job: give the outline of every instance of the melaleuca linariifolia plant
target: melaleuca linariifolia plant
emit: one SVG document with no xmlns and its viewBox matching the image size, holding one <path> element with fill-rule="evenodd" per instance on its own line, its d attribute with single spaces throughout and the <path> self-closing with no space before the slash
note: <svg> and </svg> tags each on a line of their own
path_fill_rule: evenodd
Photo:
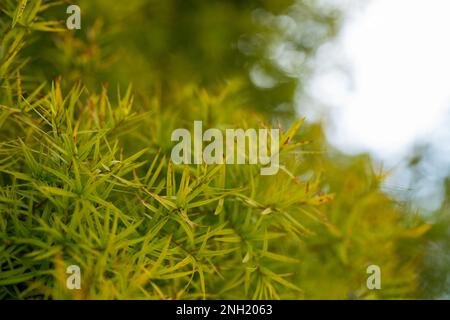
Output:
<svg viewBox="0 0 450 320">
<path fill-rule="evenodd" d="M 261 177 L 255 166 L 174 166 L 168 159 L 168 143 L 171 131 L 186 124 L 187 117 L 174 117 L 175 110 L 156 105 L 148 110 L 133 109 L 131 91 L 117 97 L 115 105 L 110 103 L 105 89 L 98 95 L 87 93 L 78 85 L 64 96 L 59 81 L 55 81 L 47 94 L 41 85 L 29 94 L 22 92 L 19 68 L 15 73 L 17 82 L 4 88 L 13 99 L 2 101 L 1 202 L 2 271 L 0 277 L 2 298 L 26 298 L 31 297 L 54 298 L 218 298 L 222 297 L 251 298 L 301 297 L 301 291 L 296 284 L 291 283 L 286 272 L 294 270 L 298 260 L 282 255 L 284 237 L 298 237 L 307 233 L 301 222 L 299 209 L 315 205 L 327 196 L 318 196 L 318 183 L 306 189 L 286 166 L 283 179 Z M 185 106 L 198 103 L 199 108 L 190 110 L 192 119 L 202 119 L 206 114 L 209 126 L 226 122 L 216 117 L 225 113 L 227 122 L 237 124 L 242 118 L 242 112 L 236 111 L 234 120 L 231 110 L 240 110 L 233 99 L 227 100 L 226 90 L 214 96 L 190 86 L 179 93 Z M 83 272 L 83 286 L 81 291 L 68 291 L 65 286 L 67 264 L 78 264 Z M 282 136 L 281 158 L 288 156 L 297 125 Z M 213 105 L 220 105 L 221 112 L 211 111 Z M 9 66 L 2 60 L 2 70 L 9 71 Z M 5 83 L 9 83 L 11 77 L 5 77 Z M 15 28 L 4 32 L 15 33 Z"/>
<path fill-rule="evenodd" d="M 194 120 L 201 120 L 210 127 L 225 128 L 236 127 L 245 128 L 270 126 L 266 118 L 246 105 L 246 94 L 239 89 L 240 83 L 232 81 L 216 90 L 205 90 L 188 83 L 170 85 L 163 98 L 159 89 L 139 96 L 139 101 L 134 103 L 131 88 L 114 96 L 105 86 L 96 93 L 64 77 L 48 85 L 37 81 L 40 77 L 37 66 L 26 62 L 24 37 L 39 30 L 58 31 L 58 23 L 41 20 L 37 15 L 52 4 L 36 1 L 25 4 L 6 1 L 0 22 L 4 52 L 1 62 L 0 129 L 0 247 L 0 298 L 194 299 L 205 298 L 255 299 L 264 298 L 342 297 L 365 284 L 364 275 L 368 245 L 375 247 L 374 261 L 386 252 L 381 242 L 388 239 L 392 249 L 386 257 L 397 255 L 401 249 L 396 234 L 403 231 L 401 210 L 395 212 L 394 219 L 386 219 L 374 242 L 369 230 L 374 224 L 374 215 L 365 215 L 366 208 L 379 208 L 381 220 L 389 198 L 373 198 L 373 206 L 344 188 L 349 174 L 344 173 L 322 154 L 305 150 L 308 143 L 294 137 L 301 124 L 297 122 L 281 136 L 280 172 L 275 176 L 261 176 L 257 165 L 176 166 L 170 162 L 170 133 L 177 128 L 189 128 Z M 82 289 L 71 291 L 66 288 L 66 267 L 72 264 L 80 266 L 82 273 Z M 359 171 L 354 177 L 363 194 L 379 194 L 379 186 L 371 184 L 368 190 L 364 183 L 373 176 Z M 417 275 L 416 265 L 404 263 L 407 272 L 388 267 L 391 275 Z M 345 272 L 350 275 L 332 292 L 318 287 L 333 287 Z M 405 291 L 414 291 L 416 287 L 399 284 L 403 291 L 389 297 L 405 297 Z M 351 225 L 363 226 L 355 246 Z M 74 72 L 86 78 L 85 71 L 72 66 Z M 323 207 L 336 191 L 340 197 Z"/>
<path fill-rule="evenodd" d="M 284 170 L 276 177 L 263 177 L 256 166 L 174 166 L 158 145 L 152 144 L 131 155 L 126 145 L 145 143 L 147 128 L 152 128 L 159 117 L 133 110 L 130 89 L 125 95 L 117 97 L 118 105 L 112 106 L 104 91 L 100 96 L 84 94 L 80 87 L 74 87 L 65 97 L 57 81 L 48 94 L 38 99 L 25 99 L 14 107 L 2 106 L 2 112 L 7 113 L 5 122 L 14 127 L 14 135 L 4 137 L 0 150 L 2 157 L 2 232 L 7 250 L 2 251 L 3 271 L 0 277 L 4 296 L 25 297 L 40 295 L 53 298 L 65 297 L 65 276 L 57 266 L 76 263 L 83 271 L 84 287 L 77 293 L 84 298 L 218 298 L 222 297 L 249 298 L 301 297 L 301 291 L 296 284 L 290 283 L 288 274 L 298 263 L 297 258 L 283 255 L 283 243 L 309 233 L 302 223 L 303 215 L 318 216 L 308 208 L 330 200 L 330 195 L 319 195 L 319 183 L 303 182 L 296 178 L 295 165 L 288 159 L 290 151 L 299 146 L 291 141 L 300 123 L 282 135 L 280 154 Z M 179 125 L 183 120 L 175 120 L 171 125 Z M 226 109 L 226 100 L 221 106 Z"/>
</svg>

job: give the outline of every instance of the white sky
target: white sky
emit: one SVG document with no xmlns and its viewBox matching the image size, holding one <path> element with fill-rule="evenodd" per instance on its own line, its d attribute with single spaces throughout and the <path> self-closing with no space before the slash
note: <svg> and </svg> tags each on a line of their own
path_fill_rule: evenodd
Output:
<svg viewBox="0 0 450 320">
<path fill-rule="evenodd" d="M 355 11 L 346 22 L 337 43 L 325 45 L 321 50 L 317 61 L 319 66 L 318 71 L 309 89 L 313 97 L 328 107 L 324 109 L 316 108 L 307 112 L 306 116 L 317 117 L 320 110 L 328 123 L 327 129 L 329 141 L 340 149 L 349 153 L 370 152 L 378 159 L 388 164 L 394 165 L 410 152 L 416 142 L 431 142 L 440 158 L 439 163 L 450 162 L 450 0 L 374 0 L 365 5 L 363 9 Z"/>
<path fill-rule="evenodd" d="M 314 94 L 324 102 L 334 107 L 335 121 L 337 132 L 330 137 L 334 144 L 350 150 L 371 150 L 384 157 L 401 153 L 417 139 L 431 133 L 438 125 L 442 125 L 443 116 L 449 113 L 450 97 L 450 0 L 374 0 L 363 11 L 354 15 L 345 26 L 340 39 L 341 53 L 350 65 L 350 79 L 337 70 L 318 75 L 313 85 Z M 323 48 L 327 55 L 334 55 L 329 48 Z"/>
</svg>

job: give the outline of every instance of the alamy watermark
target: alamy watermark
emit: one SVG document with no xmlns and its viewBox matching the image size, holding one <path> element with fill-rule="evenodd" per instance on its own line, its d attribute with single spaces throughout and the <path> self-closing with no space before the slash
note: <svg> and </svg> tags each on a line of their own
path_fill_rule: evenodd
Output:
<svg viewBox="0 0 450 320">
<path fill-rule="evenodd" d="M 209 165 L 214 164 L 259 164 L 263 166 L 260 171 L 262 175 L 276 175 L 279 169 L 279 129 L 246 129 L 225 129 L 225 137 L 220 129 L 215 128 L 211 128 L 203 132 L 203 125 L 202 121 L 194 121 L 194 128 L 193 139 L 189 130 L 180 128 L 173 131 L 170 140 L 179 142 L 173 148 L 171 154 L 171 160 L 176 164 L 200 164 L 204 163 Z M 203 148 L 203 142 L 209 143 Z"/>
<path fill-rule="evenodd" d="M 66 13 L 71 15 L 66 19 L 66 25 L 69 30 L 80 29 L 81 29 L 81 10 L 79 6 L 75 5 L 71 5 L 67 7 L 66 12 Z"/>
<path fill-rule="evenodd" d="M 77 265 L 71 265 L 66 268 L 66 273 L 70 275 L 66 278 L 66 287 L 70 290 L 72 290 L 77 289 L 77 290 L 81 289 L 81 270 L 79 266 Z"/>
<path fill-rule="evenodd" d="M 377 265 L 371 265 L 367 267 L 366 272 L 366 273 L 370 275 L 367 279 L 366 284 L 367 288 L 370 290 L 380 290 L 381 288 L 381 268 Z"/>
</svg>

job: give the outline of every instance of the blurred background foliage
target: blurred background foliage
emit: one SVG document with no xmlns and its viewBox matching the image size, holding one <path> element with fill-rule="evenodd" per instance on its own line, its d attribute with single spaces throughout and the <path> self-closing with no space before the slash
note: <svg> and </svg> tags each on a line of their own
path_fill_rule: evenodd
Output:
<svg viewBox="0 0 450 320">
<path fill-rule="evenodd" d="M 202 120 L 210 127 L 257 127 L 265 123 L 289 127 L 299 116 L 293 105 L 294 94 L 300 92 L 314 68 L 313 59 L 317 49 L 336 35 L 345 13 L 325 1 L 295 0 L 227 0 L 199 1 L 192 0 L 74 1 L 82 10 L 82 30 L 65 30 L 67 2 L 23 1 L 1 0 L 1 44 L 6 51 L 2 58 L 0 105 L 34 112 L 45 100 L 50 105 L 59 99 L 78 100 L 82 110 L 101 110 L 97 125 L 112 126 L 111 142 L 119 141 L 122 160 L 146 148 L 145 158 L 160 161 L 163 174 L 155 179 L 157 184 L 170 178 L 170 165 L 157 154 L 169 156 L 171 147 L 170 134 L 174 128 L 191 126 L 193 120 Z M 320 124 L 303 126 L 297 136 L 307 147 L 283 158 L 291 176 L 282 172 L 278 176 L 253 179 L 253 168 L 232 166 L 226 170 L 226 189 L 248 188 L 238 195 L 248 200 L 246 205 L 224 197 L 224 213 L 218 219 L 193 215 L 193 222 L 219 229 L 225 219 L 243 234 L 250 234 L 253 240 L 243 241 L 229 235 L 230 247 L 211 246 L 210 250 L 223 249 L 225 257 L 211 264 L 220 266 L 220 277 L 213 268 L 204 274 L 195 266 L 198 277 L 186 272 L 185 278 L 155 280 L 146 295 L 138 288 L 130 288 L 123 283 L 124 279 L 140 284 L 139 268 L 127 260 L 127 252 L 115 251 L 108 252 L 109 262 L 99 262 L 106 276 L 99 276 L 93 240 L 76 239 L 84 244 L 62 253 L 63 259 L 85 258 L 79 262 L 92 283 L 92 290 L 77 298 L 203 298 L 298 298 L 317 299 L 436 298 L 445 295 L 448 264 L 448 219 L 447 205 L 436 217 L 427 219 L 379 190 L 385 173 L 373 167 L 369 156 L 345 157 L 328 147 Z M 61 252 L 52 250 L 43 267 L 41 259 L 25 266 L 20 263 L 32 249 L 12 246 L 10 237 L 21 237 L 11 225 L 18 222 L 10 217 L 13 213 L 10 202 L 34 188 L 33 184 L 16 185 L 10 171 L 27 173 L 27 152 L 11 142 L 21 137 L 33 148 L 38 148 L 32 136 L 39 137 L 39 130 L 18 125 L 9 118 L 15 111 L 3 109 L 1 133 L 2 145 L 2 247 L 4 251 L 0 281 L 4 285 L 0 292 L 2 298 L 37 296 L 56 298 L 67 297 L 59 283 L 51 278 L 35 283 L 26 277 L 17 282 L 6 280 L 26 270 L 48 270 L 62 263 Z M 293 214 L 308 231 L 301 235 L 285 222 L 269 216 L 277 231 L 283 230 L 285 237 L 271 241 L 261 247 L 257 239 L 266 228 L 251 225 L 254 214 L 267 209 Z M 124 216 L 124 226 L 143 217 L 145 209 L 140 201 L 125 195 L 123 199 L 103 185 L 106 201 L 128 212 L 130 220 Z M 366 267 L 372 264 L 380 265 L 382 272 L 382 290 L 369 291 L 366 287 Z M 130 177 L 130 170 L 120 168 L 118 187 L 123 192 L 127 187 L 144 197 L 138 186 L 141 180 Z M 92 130 L 90 118 L 83 113 L 74 112 L 66 119 L 54 116 L 54 121 L 69 131 L 71 120 L 87 124 L 85 130 Z M 167 234 L 161 234 L 155 250 L 148 259 L 154 263 L 163 252 Z M 254 267 L 260 263 L 275 273 L 254 279 Z M 172 267 L 184 262 L 169 238 L 173 257 L 168 260 Z M 211 210 L 211 194 L 205 192 L 201 212 Z M 134 97 L 133 109 L 130 95 L 115 96 L 116 88 L 123 93 L 131 84 Z M 27 6 L 13 29 L 14 14 L 24 2 Z M 141 167 L 135 161 L 130 164 L 139 173 L 144 175 L 151 162 Z M 62 223 L 53 221 L 55 234 L 68 232 Z M 108 99 L 113 107 L 114 117 L 101 107 Z M 19 165 L 6 165 L 12 149 Z M 155 226 L 146 221 L 139 227 L 141 233 Z M 322 203 L 322 195 L 335 194 L 332 202 Z M 186 235 L 178 230 L 172 236 L 186 242 Z M 79 82 L 85 89 L 82 94 L 71 89 Z M 266 250 L 278 253 L 263 263 Z M 87 176 L 95 174 L 97 167 L 85 168 Z M 35 237 L 41 233 L 28 233 L 22 229 L 22 236 Z M 203 173 L 193 170 L 192 175 L 201 180 Z M 59 207 L 45 206 L 48 214 Z M 194 237 L 205 238 L 205 233 L 196 232 Z M 54 279 L 63 278 L 60 267 Z M 289 275 L 287 282 L 275 274 Z M 129 232 L 127 241 L 138 241 Z M 173 225 L 163 230 L 167 233 L 176 229 Z M 123 116 L 124 126 L 115 127 Z M 16 250 L 22 252 L 10 260 Z M 114 279 L 114 272 L 124 278 Z M 182 173 L 176 172 L 178 183 Z M 214 183 L 221 183 L 219 174 Z"/>
<path fill-rule="evenodd" d="M 82 9 L 84 27 L 80 31 L 66 32 L 53 39 L 46 37 L 47 45 L 41 45 L 31 53 L 46 65 L 37 68 L 45 71 L 46 79 L 64 74 L 65 81 L 81 80 L 84 84 L 97 89 L 104 82 L 114 85 L 119 84 L 126 86 L 132 81 L 135 91 L 148 93 L 157 83 L 164 89 L 178 83 L 197 83 L 200 87 L 214 88 L 231 79 L 240 79 L 250 104 L 261 111 L 271 111 L 276 108 L 293 112 L 292 97 L 299 84 L 307 77 L 311 66 L 310 60 L 318 47 L 337 32 L 340 16 L 338 10 L 319 5 L 314 1 L 294 1 L 290 0 L 272 1 L 217 1 L 175 0 L 163 1 L 137 0 L 128 2 L 99 1 L 77 1 Z M 60 11 L 55 10 L 54 19 L 61 18 Z"/>
</svg>

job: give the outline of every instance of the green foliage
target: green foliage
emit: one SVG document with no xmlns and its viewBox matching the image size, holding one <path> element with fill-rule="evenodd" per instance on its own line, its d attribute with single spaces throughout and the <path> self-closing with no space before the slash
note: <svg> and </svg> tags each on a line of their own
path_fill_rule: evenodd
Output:
<svg viewBox="0 0 450 320">
<path fill-rule="evenodd" d="M 323 288 L 327 288 L 326 298 L 339 299 L 402 299 L 420 298 L 423 293 L 419 286 L 420 273 L 423 268 L 422 261 L 425 248 L 424 234 L 431 228 L 430 224 L 424 223 L 421 217 L 410 212 L 402 205 L 394 201 L 379 189 L 384 178 L 383 174 L 373 169 L 368 158 L 363 156 L 351 159 L 333 157 L 324 164 L 324 178 L 331 190 L 336 190 L 336 196 L 333 202 L 328 204 L 324 210 L 329 220 L 329 225 L 319 225 L 314 229 L 318 236 L 308 238 L 302 246 L 303 255 L 310 257 L 304 262 L 299 280 L 309 294 L 308 298 L 324 298 Z M 380 266 L 382 271 L 382 290 L 368 290 L 366 286 L 367 275 L 365 268 L 374 264 Z"/>
<path fill-rule="evenodd" d="M 286 277 L 272 270 L 278 263 L 283 270 L 283 262 L 296 263 L 295 259 L 289 258 L 269 249 L 272 241 L 301 236 L 308 232 L 299 219 L 302 212 L 318 204 L 317 184 L 307 188 L 289 172 L 275 178 L 262 177 L 255 166 L 175 167 L 157 147 L 157 141 L 148 141 L 137 128 L 155 127 L 160 115 L 133 112 L 129 90 L 113 107 L 104 92 L 101 96 L 88 95 L 82 103 L 83 90 L 76 86 L 65 97 L 56 82 L 53 89 L 45 96 L 37 100 L 23 99 L 16 108 L 1 107 L 8 115 L 4 125 L 13 126 L 14 136 L 5 137 L 1 149 L 2 159 L 2 237 L 9 249 L 2 252 L 2 261 L 6 261 L 9 271 L 2 272 L 1 285 L 14 285 L 32 279 L 33 284 L 17 297 L 33 296 L 37 291 L 57 299 L 64 282 L 53 282 L 52 276 L 58 279 L 58 265 L 70 262 L 80 265 L 88 282 L 82 294 L 85 298 L 133 298 L 137 297 L 162 298 L 235 297 L 272 298 L 280 296 L 281 287 L 292 294 L 299 290 Z M 125 145 L 141 140 L 152 147 L 128 155 Z M 5 286 L 3 295 L 17 296 L 18 288 Z M 284 149 L 290 149 L 295 145 L 285 144 L 281 151 L 281 157 L 288 157 Z M 166 131 L 177 125 L 176 120 L 166 125 Z M 52 291 L 45 291 L 50 282 L 55 284 Z"/>
<path fill-rule="evenodd" d="M 407 218 L 405 210 L 380 191 L 380 175 L 368 170 L 369 158 L 352 159 L 316 151 L 326 146 L 318 128 L 302 126 L 303 121 L 279 120 L 284 124 L 269 123 L 281 113 L 268 115 L 267 111 L 286 99 L 291 91 L 261 90 L 252 86 L 241 70 L 242 64 L 217 70 L 223 61 L 246 60 L 224 46 L 246 32 L 256 32 L 246 18 L 257 4 L 276 13 L 286 10 L 288 3 L 264 1 L 245 6 L 240 1 L 220 2 L 210 6 L 193 0 L 193 8 L 182 1 L 138 1 L 111 6 L 111 1 L 81 1 L 87 15 L 82 31 L 54 33 L 62 28 L 59 2 L 6 0 L 2 4 L 0 18 L 1 44 L 5 53 L 0 59 L 0 298 L 166 299 L 387 298 L 419 297 L 418 276 L 422 262 L 422 236 L 429 227 L 418 218 Z M 286 127 L 281 137 L 280 172 L 275 176 L 260 176 L 258 165 L 177 166 L 170 162 L 170 135 L 175 128 L 190 128 L 194 120 L 202 120 L 207 127 L 227 128 Z M 365 290 L 366 266 L 377 263 L 382 267 L 386 290 L 375 293 Z M 80 265 L 82 272 L 82 290 L 67 291 L 65 268 L 71 264 Z M 301 1 L 299 5 L 310 19 L 334 26 L 336 19 Z M 134 27 L 141 24 L 152 32 L 150 37 L 127 25 L 116 12 L 136 17 Z M 102 12 L 105 25 L 116 25 L 119 30 L 102 33 L 102 20 L 93 21 L 91 12 Z M 170 19 L 182 18 L 184 10 L 187 18 L 179 23 L 186 33 L 177 36 Z M 207 29 L 190 44 L 189 35 L 206 26 L 220 26 L 220 30 Z M 115 60 L 110 47 L 123 41 L 126 45 Z M 114 94 L 105 82 L 126 87 Z M 294 82 L 278 71 L 281 85 Z M 174 51 L 170 63 L 163 63 L 166 52 Z M 209 84 L 214 75 L 228 79 Z M 267 57 L 256 56 L 252 58 L 268 62 Z M 63 75 L 52 82 L 48 77 Z M 227 29 L 229 21 L 239 21 Z M 317 44 L 307 52 L 312 56 Z M 210 20 L 217 16 L 222 23 Z M 30 57 L 38 61 L 27 62 Z"/>
<path fill-rule="evenodd" d="M 424 262 L 425 266 L 420 285 L 425 293 L 426 298 L 431 299 L 448 299 L 450 294 L 449 286 L 450 280 L 450 231 L 450 179 L 447 178 L 445 186 L 446 188 L 445 200 L 440 209 L 432 215 L 433 219 L 433 227 L 426 236 L 429 241 L 429 245 L 425 253 Z"/>
</svg>

